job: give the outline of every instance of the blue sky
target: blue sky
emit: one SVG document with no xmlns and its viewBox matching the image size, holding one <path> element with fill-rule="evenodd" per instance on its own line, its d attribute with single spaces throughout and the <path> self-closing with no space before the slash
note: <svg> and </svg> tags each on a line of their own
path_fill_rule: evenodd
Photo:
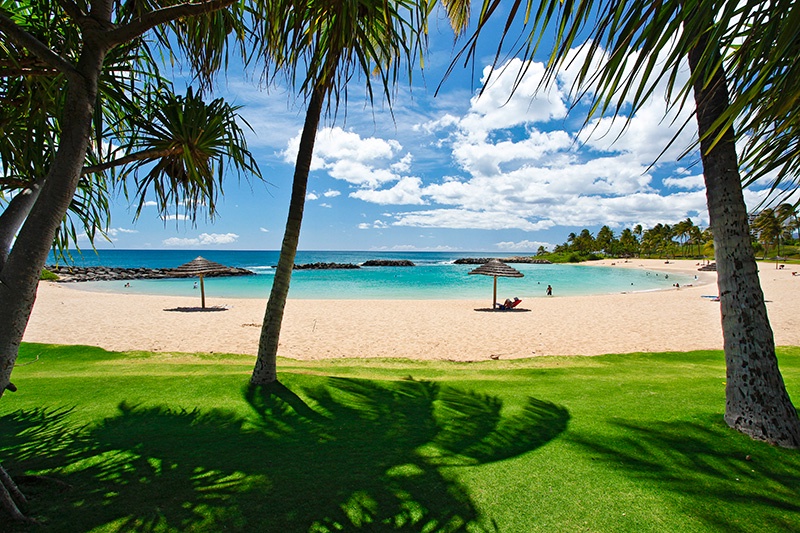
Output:
<svg viewBox="0 0 800 533">
<path fill-rule="evenodd" d="M 510 88 L 522 62 L 510 57 L 494 74 L 484 94 L 478 97 L 480 83 L 490 72 L 494 42 L 484 35 L 482 52 L 473 69 L 458 67 L 433 97 L 454 50 L 452 35 L 442 19 L 433 30 L 425 72 L 416 76 L 412 87 L 400 84 L 393 103 L 393 116 L 380 99 L 372 107 L 364 98 L 363 79 L 351 83 L 347 108 L 325 121 L 318 134 L 300 243 L 302 250 L 383 250 L 535 252 L 540 245 L 550 248 L 565 241 L 569 233 L 608 224 L 618 234 L 622 228 L 675 222 L 689 217 L 702 227 L 708 224 L 701 170 L 696 153 L 677 161 L 696 134 L 694 121 L 654 166 L 650 166 L 691 113 L 691 108 L 668 113 L 663 90 L 642 108 L 618 139 L 622 121 L 598 120 L 581 132 L 586 106 L 580 101 L 574 109 L 568 93 L 574 73 L 564 71 L 550 90 L 534 93 L 544 67 L 535 62 L 513 96 Z M 279 250 L 291 191 L 293 164 L 306 108 L 286 86 L 265 88 L 236 68 L 222 78 L 215 93 L 242 107 L 240 113 L 254 129 L 246 137 L 263 173 L 264 181 L 227 178 L 215 221 L 192 224 L 176 212 L 166 220 L 160 218 L 155 207 L 145 207 L 139 220 L 133 221 L 133 208 L 121 197 L 114 200 L 109 242 L 98 242 L 98 248 L 208 249 Z M 745 193 L 749 206 L 754 208 L 765 195 L 763 185 Z"/>
</svg>

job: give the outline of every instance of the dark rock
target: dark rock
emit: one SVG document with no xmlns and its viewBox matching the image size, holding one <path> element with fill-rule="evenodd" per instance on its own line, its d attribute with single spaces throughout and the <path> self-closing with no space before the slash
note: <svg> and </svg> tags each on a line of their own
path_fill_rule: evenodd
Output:
<svg viewBox="0 0 800 533">
<path fill-rule="evenodd" d="M 495 258 L 505 263 L 528 264 L 552 264 L 551 261 L 528 256 L 516 256 L 512 257 Z M 493 258 L 461 258 L 454 261 L 454 264 L 483 265 Z"/>
<path fill-rule="evenodd" d="M 357 265 L 348 263 L 334 263 L 316 262 L 318 263 L 300 264 L 295 264 L 294 267 L 295 270 L 317 270 L 340 269 L 356 269 L 361 268 Z"/>
<path fill-rule="evenodd" d="M 369 260 L 362 263 L 362 266 L 367 267 L 409 267 L 416 266 L 412 261 L 408 260 L 392 260 L 377 259 L 373 260 Z"/>
<path fill-rule="evenodd" d="M 179 273 L 171 269 L 128 268 L 120 267 L 88 267 L 66 266 L 47 266 L 46 269 L 59 276 L 58 282 L 112 281 L 117 280 L 156 279 L 194 277 Z M 225 271 L 210 273 L 203 276 L 208 277 L 217 277 L 251 275 L 255 275 L 255 273 L 246 269 L 235 267 L 228 267 Z"/>
</svg>

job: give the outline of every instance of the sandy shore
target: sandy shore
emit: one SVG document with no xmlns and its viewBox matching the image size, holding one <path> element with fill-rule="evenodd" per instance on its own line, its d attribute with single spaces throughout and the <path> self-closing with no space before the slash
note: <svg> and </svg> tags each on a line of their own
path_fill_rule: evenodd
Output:
<svg viewBox="0 0 800 533">
<path fill-rule="evenodd" d="M 697 272 L 695 262 L 670 262 L 637 259 L 627 262 L 603 261 L 597 267 L 636 268 L 698 274 L 695 286 L 663 291 L 574 297 L 545 296 L 524 299 L 521 312 L 488 312 L 491 301 L 291 300 L 287 303 L 279 355 L 299 359 L 358 357 L 391 357 L 466 361 L 485 360 L 493 356 L 505 359 L 547 355 L 576 355 L 722 348 L 719 305 L 703 295 L 716 295 L 716 273 Z M 208 298 L 208 305 L 226 306 L 227 310 L 214 312 L 182 312 L 174 309 L 199 305 L 196 298 L 101 293 L 79 290 L 75 285 L 42 283 L 24 340 L 31 342 L 95 345 L 111 350 L 139 350 L 177 352 L 256 353 L 266 300 Z M 793 265 L 777 271 L 773 264 L 762 264 L 760 276 L 777 345 L 800 345 L 800 276 L 792 276 Z"/>
</svg>

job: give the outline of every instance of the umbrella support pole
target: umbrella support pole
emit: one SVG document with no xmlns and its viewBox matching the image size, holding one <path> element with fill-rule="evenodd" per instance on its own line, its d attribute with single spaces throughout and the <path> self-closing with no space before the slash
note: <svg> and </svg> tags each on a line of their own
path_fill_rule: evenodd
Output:
<svg viewBox="0 0 800 533">
<path fill-rule="evenodd" d="M 204 279 L 203 274 L 199 275 L 201 294 L 201 304 L 202 310 L 206 308 L 205 302 L 204 285 Z"/>
</svg>

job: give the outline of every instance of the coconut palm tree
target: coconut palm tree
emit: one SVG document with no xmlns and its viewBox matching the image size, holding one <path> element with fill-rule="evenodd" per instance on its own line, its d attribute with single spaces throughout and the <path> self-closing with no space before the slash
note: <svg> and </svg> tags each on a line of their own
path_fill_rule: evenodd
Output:
<svg viewBox="0 0 800 533">
<path fill-rule="evenodd" d="M 325 0 L 319 1 L 297 0 L 270 1 L 263 16 L 272 23 L 264 27 L 268 32 L 261 36 L 261 54 L 271 75 L 286 74 L 291 82 L 295 82 L 308 103 L 297 156 L 288 215 L 278 263 L 264 318 L 256 363 L 251 378 L 251 385 L 262 385 L 277 381 L 276 359 L 282 321 L 301 229 L 307 185 L 317 129 L 324 109 L 335 112 L 342 101 L 346 104 L 348 83 L 355 77 L 364 76 L 369 100 L 373 101 L 373 78 L 379 82 L 378 88 L 391 106 L 392 89 L 404 67 L 409 78 L 417 56 L 425 48 L 428 15 L 431 7 L 425 0 Z M 468 5 L 445 1 L 451 23 L 456 33 L 464 29 L 468 19 Z"/>
<path fill-rule="evenodd" d="M 764 258 L 765 260 L 770 250 L 770 245 L 778 245 L 778 255 L 780 255 L 780 250 L 779 246 L 781 234 L 783 230 L 782 224 L 776 215 L 776 211 L 771 208 L 767 208 L 758 213 L 754 219 L 752 226 L 757 236 L 758 241 L 764 246 Z"/>
<path fill-rule="evenodd" d="M 555 42 L 549 53 L 543 85 L 552 82 L 560 68 L 569 62 L 578 67 L 575 90 L 594 99 L 586 121 L 599 114 L 618 115 L 624 108 L 630 118 L 664 81 L 667 87 L 667 101 L 679 106 L 694 98 L 710 221 L 713 228 L 727 372 L 725 420 L 732 427 L 756 438 L 787 447 L 800 447 L 800 420 L 789 398 L 780 373 L 750 237 L 736 147 L 735 122 L 747 133 L 744 164 L 748 183 L 779 169 L 775 185 L 798 174 L 800 160 L 795 149 L 800 110 L 796 103 L 800 90 L 800 41 L 796 21 L 800 7 L 791 0 L 764 3 L 756 1 L 619 0 L 607 2 L 546 0 L 542 2 L 515 0 L 508 6 L 507 29 L 522 16 L 525 34 L 516 50 L 527 59 L 540 51 L 544 30 L 554 30 Z M 477 29 L 464 50 L 474 54 L 474 44 L 500 4 L 500 0 L 485 0 Z M 690 75 L 687 83 L 679 83 L 681 67 L 688 60 Z M 495 62 L 505 55 L 503 33 Z M 572 48 L 587 38 L 576 58 Z"/>
<path fill-rule="evenodd" d="M 3 189 L 18 192 L 0 215 L 0 244 L 2 248 L 0 274 L 0 395 L 16 389 L 10 378 L 35 298 L 40 273 L 68 212 L 78 202 L 77 217 L 88 217 L 90 226 L 104 218 L 107 187 L 105 172 L 116 153 L 107 148 L 119 137 L 106 137 L 107 132 L 124 135 L 123 156 L 135 180 L 139 178 L 137 161 L 169 161 L 137 183 L 137 191 L 179 184 L 190 202 L 201 196 L 213 200 L 224 159 L 229 159 L 239 170 L 252 171 L 255 167 L 245 145 L 223 147 L 244 140 L 238 129 L 212 141 L 222 125 L 234 125 L 235 108 L 212 104 L 203 110 L 222 113 L 215 118 L 203 117 L 203 127 L 215 130 L 179 140 L 168 151 L 150 153 L 141 160 L 133 153 L 157 138 L 138 120 L 155 117 L 152 104 L 165 102 L 161 77 L 141 65 L 140 59 L 158 48 L 168 53 L 177 49 L 193 59 L 193 70 L 202 86 L 208 86 L 221 65 L 227 39 L 243 35 L 237 30 L 239 17 L 214 17 L 212 13 L 229 8 L 235 0 L 199 0 L 162 7 L 147 3 L 94 0 L 79 3 L 44 0 L 6 0 L 0 3 L 0 95 L 4 148 L 0 153 L 4 168 Z M 0 503 L 17 521 L 26 519 L 15 505 L 23 498 L 0 465 Z M 191 113 L 201 107 L 191 93 L 172 110 Z M 33 138 L 40 153 L 13 150 L 24 146 Z M 205 147 L 194 152 L 185 148 L 198 141 Z M 157 42 L 145 44 L 145 34 Z"/>
</svg>

